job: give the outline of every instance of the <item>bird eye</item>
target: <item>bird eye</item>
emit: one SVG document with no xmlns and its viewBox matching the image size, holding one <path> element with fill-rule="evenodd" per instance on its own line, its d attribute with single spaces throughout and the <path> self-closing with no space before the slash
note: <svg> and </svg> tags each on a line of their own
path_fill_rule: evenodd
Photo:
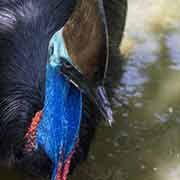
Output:
<svg viewBox="0 0 180 180">
<path fill-rule="evenodd" d="M 52 42 L 49 47 L 48 54 L 49 59 L 53 54 L 54 52 L 54 44 Z"/>
</svg>

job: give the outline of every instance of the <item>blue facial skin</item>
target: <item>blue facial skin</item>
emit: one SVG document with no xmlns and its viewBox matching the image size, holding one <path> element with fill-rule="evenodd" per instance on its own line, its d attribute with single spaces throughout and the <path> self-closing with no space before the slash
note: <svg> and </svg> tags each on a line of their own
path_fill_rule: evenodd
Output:
<svg viewBox="0 0 180 180">
<path fill-rule="evenodd" d="M 78 139 L 81 119 L 82 109 L 82 95 L 79 89 L 77 88 L 66 79 L 61 72 L 61 58 L 65 58 L 68 62 L 72 63 L 71 59 L 68 54 L 63 38 L 62 31 L 56 33 L 52 38 L 50 42 L 49 51 L 49 59 L 47 64 L 46 81 L 45 103 L 43 111 L 43 115 L 37 130 L 36 144 L 37 148 L 42 147 L 53 163 L 53 174 L 52 179 L 55 180 L 59 162 L 63 165 L 70 154 L 73 150 L 76 144 Z"/>
</svg>

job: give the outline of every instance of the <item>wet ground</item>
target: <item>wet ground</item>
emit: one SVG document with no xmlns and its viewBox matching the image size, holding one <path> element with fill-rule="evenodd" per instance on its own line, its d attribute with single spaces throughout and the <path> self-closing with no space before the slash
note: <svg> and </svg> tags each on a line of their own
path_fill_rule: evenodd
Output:
<svg viewBox="0 0 180 180">
<path fill-rule="evenodd" d="M 123 69 L 123 74 L 114 74 L 114 79 L 112 92 L 112 99 L 115 119 L 116 121 L 111 129 L 104 123 L 98 128 L 95 141 L 94 140 L 88 160 L 79 167 L 71 178 L 73 180 L 171 180 L 180 180 L 180 9 L 180 0 L 173 1 L 171 0 L 129 0 L 129 10 L 125 35 L 121 49 L 124 56 Z M 118 71 L 117 67 L 113 67 Z"/>
</svg>

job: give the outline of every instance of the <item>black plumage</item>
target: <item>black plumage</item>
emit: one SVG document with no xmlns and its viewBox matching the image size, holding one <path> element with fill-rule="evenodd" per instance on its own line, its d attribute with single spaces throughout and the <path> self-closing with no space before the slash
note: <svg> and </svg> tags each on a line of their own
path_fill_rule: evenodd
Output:
<svg viewBox="0 0 180 180">
<path fill-rule="evenodd" d="M 71 0 L 62 1 L 56 0 L 38 0 L 40 1 L 32 0 L 1 0 L 0 3 L 0 158 L 2 163 L 11 166 L 16 165 L 24 168 L 37 175 L 43 165 L 43 157 L 44 159 L 44 165 L 49 168 L 48 164 L 47 157 L 40 155 L 44 152 L 36 152 L 36 154 L 27 154 L 23 152 L 24 143 L 24 136 L 28 128 L 35 113 L 43 108 L 44 99 L 45 77 L 46 66 L 48 55 L 48 47 L 51 36 L 64 25 L 72 11 L 75 2 Z M 47 172 L 45 170 L 40 172 Z"/>
</svg>

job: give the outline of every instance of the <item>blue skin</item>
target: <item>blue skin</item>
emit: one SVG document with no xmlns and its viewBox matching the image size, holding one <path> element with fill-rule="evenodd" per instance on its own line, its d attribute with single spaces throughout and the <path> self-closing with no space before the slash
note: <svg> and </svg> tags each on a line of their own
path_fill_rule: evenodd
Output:
<svg viewBox="0 0 180 180">
<path fill-rule="evenodd" d="M 56 33 L 52 38 L 50 42 L 49 51 L 49 60 L 47 64 L 46 81 L 46 90 L 45 105 L 43 111 L 43 115 L 37 130 L 36 144 L 37 148 L 42 147 L 53 163 L 53 172 L 52 179 L 54 180 L 56 179 L 57 169 L 60 161 L 64 166 L 65 161 L 73 150 L 76 144 L 78 139 L 81 119 L 82 109 L 82 95 L 79 89 L 77 88 L 66 79 L 61 72 L 61 57 L 65 58 L 68 62 L 72 63 L 71 59 L 68 54 L 63 38 L 62 31 Z M 54 49 L 52 53 L 52 45 Z"/>
</svg>

